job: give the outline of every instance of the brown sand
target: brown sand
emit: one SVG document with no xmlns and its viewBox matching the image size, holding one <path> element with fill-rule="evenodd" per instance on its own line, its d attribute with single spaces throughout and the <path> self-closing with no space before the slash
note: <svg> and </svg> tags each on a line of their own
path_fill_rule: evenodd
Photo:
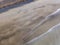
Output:
<svg viewBox="0 0 60 45">
<path fill-rule="evenodd" d="M 59 19 L 60 21 L 60 17 L 59 16 L 55 18 L 51 18 L 53 19 L 47 21 L 38 28 L 36 32 L 34 32 L 36 30 L 33 31 L 34 33 L 32 35 L 28 33 L 31 32 L 32 32 L 33 26 L 34 27 L 48 15 L 55 11 L 59 8 L 60 8 L 60 4 L 59 3 L 57 4 L 53 3 L 55 4 L 50 4 L 46 3 L 48 4 L 42 3 L 38 2 L 40 1 L 36 1 L 31 3 L 30 3 L 23 6 L 12 9 L 7 11 L 3 13 L 0 13 L 0 45 L 22 45 L 28 41 L 42 34 L 48 30 L 50 28 L 60 22 Z"/>
</svg>

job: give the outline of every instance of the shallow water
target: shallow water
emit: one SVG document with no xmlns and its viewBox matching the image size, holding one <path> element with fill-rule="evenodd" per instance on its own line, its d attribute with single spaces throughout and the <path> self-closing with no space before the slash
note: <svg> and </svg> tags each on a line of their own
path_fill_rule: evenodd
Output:
<svg viewBox="0 0 60 45">
<path fill-rule="evenodd" d="M 60 35 L 59 37 L 60 33 L 60 22 L 59 24 L 54 26 L 46 32 L 39 36 L 35 38 L 26 44 L 27 45 L 58 45 L 56 44 L 60 45 Z"/>
</svg>

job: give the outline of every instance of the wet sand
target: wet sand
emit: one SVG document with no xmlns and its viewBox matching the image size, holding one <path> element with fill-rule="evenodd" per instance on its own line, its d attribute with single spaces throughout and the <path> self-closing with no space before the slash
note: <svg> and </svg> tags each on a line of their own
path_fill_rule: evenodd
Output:
<svg viewBox="0 0 60 45">
<path fill-rule="evenodd" d="M 60 35 L 59 37 L 60 33 L 60 22 L 59 24 L 55 25 L 43 34 L 35 38 L 27 43 L 25 44 L 28 45 L 58 45 L 56 44 L 60 45 Z"/>
<path fill-rule="evenodd" d="M 42 4 L 44 3 L 40 3 L 40 1 L 34 1 L 36 2 L 32 2 L 23 6 L 22 6 L 8 10 L 8 11 L 1 13 L 0 14 L 0 45 L 22 45 L 32 39 L 42 34 L 52 27 L 53 26 L 59 23 L 60 21 L 60 16 L 58 16 L 55 18 L 53 18 L 47 21 L 37 28 L 37 30 L 31 30 L 39 23 L 48 15 L 55 11 L 59 8 L 60 8 L 60 4 L 59 3 L 57 4 L 53 3 L 55 4 L 49 4 L 51 3 L 47 4 L 49 3 L 45 4 L 47 3 Z M 32 34 L 30 34 L 31 32 Z M 33 33 L 33 32 L 34 32 L 35 33 Z"/>
</svg>

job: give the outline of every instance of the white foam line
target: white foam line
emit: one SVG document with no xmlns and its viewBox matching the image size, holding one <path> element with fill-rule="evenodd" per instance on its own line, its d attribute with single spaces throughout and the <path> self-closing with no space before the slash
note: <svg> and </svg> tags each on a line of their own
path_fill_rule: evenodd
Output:
<svg viewBox="0 0 60 45">
<path fill-rule="evenodd" d="M 55 16 L 60 13 L 60 8 L 58 9 L 56 9 L 58 10 L 54 12 L 46 17 L 47 19 L 50 18 L 52 17 L 50 16 Z"/>
<path fill-rule="evenodd" d="M 31 42 L 35 41 L 45 35 L 50 32 L 55 28 L 58 26 L 60 26 L 60 23 L 54 26 L 46 32 L 43 34 L 33 39 L 26 43 L 27 44 L 31 43 Z"/>
<path fill-rule="evenodd" d="M 37 27 L 41 25 L 43 23 L 50 18 L 52 17 L 50 16 L 55 16 L 56 13 L 57 15 L 60 11 L 60 9 L 56 9 L 58 10 L 56 11 L 50 15 L 49 15 L 43 20 L 35 27 L 34 26 L 33 30 L 37 29 Z M 37 39 L 39 39 L 37 38 L 34 39 L 30 41 L 32 42 Z M 41 35 L 40 36 L 39 38 L 42 37 L 44 34 L 45 36 L 45 33 Z M 34 31 L 30 32 L 30 34 L 32 34 L 36 31 L 32 32 Z M 48 32 L 47 30 L 47 33 L 51 31 L 50 29 Z M 28 43 L 30 43 L 29 41 Z M 55 27 L 55 26 L 54 25 L 54 27 Z"/>
<path fill-rule="evenodd" d="M 58 10 L 49 15 L 45 17 L 46 18 L 42 20 L 39 24 L 35 26 L 32 30 L 35 30 L 42 24 L 46 21 L 52 18 L 52 16 L 56 16 L 59 12 L 60 14 L 60 9 L 56 9 Z"/>
<path fill-rule="evenodd" d="M 46 19 L 44 19 L 40 22 L 33 28 L 31 32 L 28 33 L 31 35 L 38 30 L 35 30 L 40 26 L 46 21 L 52 18 L 58 14 L 59 12 L 60 14 L 60 8 L 58 9 L 56 9 L 58 10 L 49 15 L 44 18 Z M 27 36 L 27 35 L 26 34 L 26 36 Z"/>
</svg>

